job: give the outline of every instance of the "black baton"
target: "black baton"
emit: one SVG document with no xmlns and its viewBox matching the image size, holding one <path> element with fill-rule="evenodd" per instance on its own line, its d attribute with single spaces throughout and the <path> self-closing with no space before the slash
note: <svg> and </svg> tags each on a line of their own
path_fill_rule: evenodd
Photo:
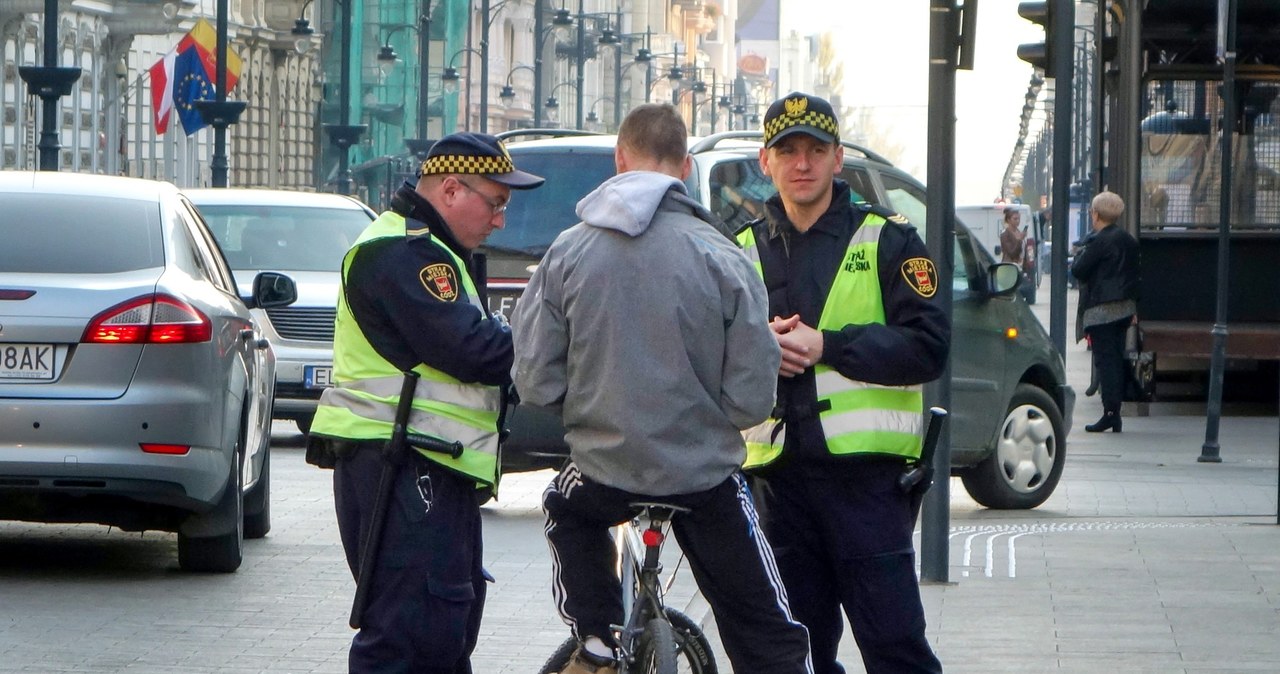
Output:
<svg viewBox="0 0 1280 674">
<path fill-rule="evenodd" d="M 411 371 L 405 371 L 403 382 L 391 437 L 383 448 L 383 463 L 370 524 L 361 543 L 357 582 L 349 624 L 354 629 L 360 628 L 363 613 L 367 605 L 377 553 L 381 540 L 395 475 L 405 453 L 408 423 L 416 385 L 419 375 Z"/>
<path fill-rule="evenodd" d="M 942 426 L 948 415 L 948 411 L 940 407 L 930 407 L 929 415 L 920 459 L 909 464 L 906 469 L 898 478 L 897 484 L 899 489 L 905 493 L 916 493 L 921 495 L 932 486 L 934 469 L 932 463 Z"/>
</svg>

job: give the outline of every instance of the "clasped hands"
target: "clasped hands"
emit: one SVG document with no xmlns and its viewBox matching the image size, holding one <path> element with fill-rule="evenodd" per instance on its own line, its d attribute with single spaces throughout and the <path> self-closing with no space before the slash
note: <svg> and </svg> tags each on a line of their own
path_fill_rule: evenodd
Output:
<svg viewBox="0 0 1280 674">
<path fill-rule="evenodd" d="M 769 324 L 782 351 L 782 359 L 778 374 L 783 377 L 793 377 L 820 361 L 823 350 L 823 336 L 821 332 L 802 322 L 797 314 L 787 318 L 774 317 Z"/>
</svg>

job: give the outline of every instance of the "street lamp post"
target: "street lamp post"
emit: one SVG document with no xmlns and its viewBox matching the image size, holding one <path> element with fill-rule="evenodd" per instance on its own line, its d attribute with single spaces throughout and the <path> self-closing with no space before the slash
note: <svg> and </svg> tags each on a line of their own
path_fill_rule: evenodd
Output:
<svg viewBox="0 0 1280 674">
<path fill-rule="evenodd" d="M 43 34 L 43 66 L 19 66 L 19 75 L 27 83 L 30 93 L 42 99 L 42 126 L 40 140 L 38 144 L 40 171 L 58 171 L 60 146 L 57 129 L 58 99 L 62 96 L 70 94 L 72 87 L 82 74 L 79 67 L 57 67 L 58 39 L 58 0 L 45 0 Z"/>
<path fill-rule="evenodd" d="M 351 177 L 349 169 L 349 148 L 358 142 L 360 135 L 367 129 L 366 125 L 350 125 L 350 91 L 352 4 L 353 0 L 336 0 L 342 9 L 340 23 L 342 27 L 340 81 L 339 124 L 324 124 L 325 131 L 329 133 L 332 143 L 339 149 L 337 185 L 339 194 L 351 194 Z"/>
<path fill-rule="evenodd" d="M 237 122 L 248 103 L 242 101 L 227 101 L 226 96 L 226 72 L 228 25 L 228 0 L 218 0 L 216 24 L 217 39 L 216 44 L 216 67 L 215 100 L 196 100 L 194 105 L 204 121 L 215 128 L 215 141 L 214 150 L 211 160 L 211 178 L 213 187 L 224 188 L 228 187 L 228 163 L 226 147 L 227 128 Z"/>
<path fill-rule="evenodd" d="M 515 95 L 515 91 L 512 82 L 512 77 L 517 70 L 528 70 L 533 73 L 535 78 L 537 77 L 537 71 L 535 67 L 523 64 L 517 64 L 508 73 L 505 80 L 505 84 L 500 92 L 499 97 L 504 106 L 510 106 L 514 103 Z M 535 86 L 535 97 L 532 102 L 535 129 L 540 125 L 541 117 L 541 101 L 536 97 L 538 87 Z"/>
</svg>

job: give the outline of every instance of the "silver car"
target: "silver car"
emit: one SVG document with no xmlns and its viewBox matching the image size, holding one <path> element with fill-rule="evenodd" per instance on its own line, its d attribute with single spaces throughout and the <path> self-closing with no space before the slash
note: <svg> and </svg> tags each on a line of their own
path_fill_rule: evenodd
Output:
<svg viewBox="0 0 1280 674">
<path fill-rule="evenodd" d="M 249 308 L 288 305 L 297 293 L 290 278 L 275 273 L 258 277 L 246 303 L 213 237 L 189 201 L 172 184 L 127 178 L 50 172 L 0 172 L 0 355 L 0 519 L 42 522 L 93 522 L 131 530 L 177 531 L 179 564 L 185 570 L 229 572 L 240 567 L 244 539 L 264 536 L 270 528 L 269 429 L 274 357 Z"/>
<path fill-rule="evenodd" d="M 355 198 L 333 194 L 256 189 L 193 189 L 184 191 L 205 218 L 226 255 L 236 277 L 243 284 L 262 271 L 271 270 L 287 273 L 298 285 L 298 301 L 292 306 L 254 311 L 278 358 L 272 417 L 294 421 L 301 432 L 308 433 L 320 394 L 330 383 L 334 321 L 343 254 L 376 216 L 373 211 Z"/>
</svg>

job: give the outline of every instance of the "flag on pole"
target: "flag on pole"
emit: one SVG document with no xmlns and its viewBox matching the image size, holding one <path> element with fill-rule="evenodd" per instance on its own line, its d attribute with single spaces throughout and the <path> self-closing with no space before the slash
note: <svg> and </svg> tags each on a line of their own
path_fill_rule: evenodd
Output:
<svg viewBox="0 0 1280 674">
<path fill-rule="evenodd" d="M 172 107 L 173 93 L 173 81 L 174 67 L 177 54 L 176 50 L 170 50 L 149 69 L 151 84 L 151 97 L 153 117 L 157 135 L 163 135 L 167 130 Z"/>
<path fill-rule="evenodd" d="M 203 98 L 211 99 L 215 98 L 217 33 L 207 20 L 200 18 L 180 42 L 149 69 L 153 118 L 157 135 L 163 135 L 168 129 L 172 109 L 176 103 L 179 107 L 179 115 L 188 136 L 205 125 L 190 102 Z M 226 86 L 229 93 L 234 87 L 242 71 L 243 64 L 239 56 L 228 48 L 227 55 Z M 187 59 L 180 71 L 178 62 Z M 201 77 L 193 75 L 198 70 Z"/>
<path fill-rule="evenodd" d="M 215 96 L 215 87 L 206 74 L 198 49 L 190 48 L 179 53 L 174 68 L 173 102 L 186 135 L 190 136 L 207 125 L 193 103 L 198 100 L 212 100 Z"/>
<path fill-rule="evenodd" d="M 179 52 L 190 46 L 197 46 L 206 75 L 210 81 L 216 83 L 216 56 L 217 38 L 216 29 L 206 20 L 201 17 L 178 45 Z M 227 56 L 226 85 L 228 93 L 233 90 L 242 70 L 242 62 L 240 57 L 228 47 Z"/>
</svg>

